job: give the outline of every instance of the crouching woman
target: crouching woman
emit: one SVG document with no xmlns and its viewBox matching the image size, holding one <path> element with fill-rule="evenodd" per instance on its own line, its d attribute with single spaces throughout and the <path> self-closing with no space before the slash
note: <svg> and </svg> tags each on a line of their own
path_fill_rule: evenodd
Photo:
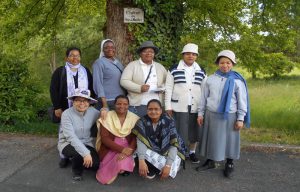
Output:
<svg viewBox="0 0 300 192">
<path fill-rule="evenodd" d="M 98 101 L 90 97 L 90 91 L 88 90 L 75 89 L 75 93 L 68 98 L 73 104 L 73 106 L 62 113 L 61 122 L 61 128 L 59 134 L 58 150 L 67 158 L 71 159 L 73 175 L 73 179 L 78 181 L 82 179 L 82 175 L 84 167 L 89 168 L 97 169 L 99 165 L 99 159 L 96 151 L 92 142 L 93 139 L 91 135 L 92 129 L 95 123 L 99 116 L 99 112 L 94 107 L 90 107 L 90 104 Z"/>
<path fill-rule="evenodd" d="M 132 132 L 137 136 L 137 151 L 139 162 L 139 175 L 145 178 L 152 179 L 156 176 L 160 174 L 160 179 L 167 179 L 170 175 L 173 179 L 175 177 L 180 167 L 181 160 L 185 159 L 184 155 L 186 150 L 185 146 L 181 138 L 178 134 L 175 127 L 175 123 L 173 119 L 162 113 L 162 106 L 159 100 L 153 99 L 148 102 L 147 107 L 147 115 L 146 115 L 138 121 L 135 127 Z"/>
<path fill-rule="evenodd" d="M 115 98 L 115 110 L 109 111 L 106 116 L 105 120 L 103 119 L 99 119 L 97 124 L 99 129 L 96 143 L 96 147 L 100 158 L 100 166 L 96 174 L 96 178 L 100 183 L 105 184 L 110 184 L 116 179 L 119 174 L 126 176 L 133 171 L 134 165 L 134 160 L 132 155 L 136 149 L 136 137 L 130 132 L 135 125 L 139 117 L 133 113 L 128 110 L 129 105 L 129 101 L 127 97 L 123 95 L 120 95 Z"/>
</svg>

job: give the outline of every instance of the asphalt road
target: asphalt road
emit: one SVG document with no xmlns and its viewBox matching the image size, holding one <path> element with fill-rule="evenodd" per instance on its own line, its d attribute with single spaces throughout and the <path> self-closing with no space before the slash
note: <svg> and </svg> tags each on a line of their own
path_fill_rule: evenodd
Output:
<svg viewBox="0 0 300 192">
<path fill-rule="evenodd" d="M 244 146 L 241 155 L 241 159 L 235 162 L 235 170 L 233 179 L 224 178 L 222 173 L 223 165 L 217 169 L 199 173 L 194 170 L 196 166 L 187 161 L 185 170 L 180 170 L 175 179 L 170 179 L 161 182 L 158 178 L 151 180 L 140 178 L 136 171 L 128 177 L 119 176 L 113 184 L 109 185 L 103 185 L 98 183 L 95 178 L 95 172 L 85 170 L 83 177 L 83 181 L 75 182 L 72 179 L 70 166 L 64 169 L 58 168 L 58 153 L 56 147 L 56 138 L 51 138 L 23 135 L 4 134 L 0 132 L 0 192 L 64 192 L 104 192 L 108 191 L 113 192 L 133 192 L 137 191 L 150 192 L 164 191 L 177 192 L 204 192 L 208 191 L 215 192 L 241 192 L 246 191 L 265 192 L 298 192 L 300 189 L 300 146 L 291 146 L 293 147 L 273 145 L 271 146 L 248 145 Z"/>
</svg>

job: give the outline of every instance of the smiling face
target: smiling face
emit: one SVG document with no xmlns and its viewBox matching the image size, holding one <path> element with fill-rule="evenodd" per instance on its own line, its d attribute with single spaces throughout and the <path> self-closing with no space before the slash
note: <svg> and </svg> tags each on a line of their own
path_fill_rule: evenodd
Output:
<svg viewBox="0 0 300 192">
<path fill-rule="evenodd" d="M 104 43 L 103 48 L 103 52 L 105 57 L 108 58 L 113 58 L 115 55 L 115 50 L 116 52 L 114 44 L 110 41 L 108 41 Z"/>
<path fill-rule="evenodd" d="M 159 120 L 162 113 L 162 109 L 160 105 L 156 102 L 152 102 L 148 104 L 147 110 L 147 114 L 151 119 L 153 122 L 157 122 Z"/>
<path fill-rule="evenodd" d="M 88 99 L 81 97 L 75 97 L 73 101 L 73 105 L 78 112 L 85 112 L 88 108 L 90 106 L 89 101 Z"/>
<path fill-rule="evenodd" d="M 222 58 L 219 58 L 218 62 L 219 70 L 223 73 L 228 73 L 233 68 L 233 64 L 231 60 L 229 58 L 225 57 L 220 57 Z"/>
<path fill-rule="evenodd" d="M 118 98 L 115 103 L 115 110 L 117 114 L 122 115 L 126 114 L 128 110 L 129 104 L 127 99 L 125 98 Z"/>
<path fill-rule="evenodd" d="M 148 64 L 152 64 L 153 58 L 154 60 L 155 52 L 153 48 L 146 48 L 142 50 L 140 54 L 141 59 L 144 63 Z"/>
<path fill-rule="evenodd" d="M 183 60 L 186 65 L 190 66 L 195 62 L 197 58 L 197 54 L 196 53 L 186 52 L 184 53 L 183 54 Z"/>
<path fill-rule="evenodd" d="M 79 51 L 77 50 L 71 50 L 69 54 L 66 59 L 67 61 L 68 62 L 72 64 L 73 65 L 78 65 L 80 62 L 81 58 L 80 58 L 81 56 Z"/>
</svg>

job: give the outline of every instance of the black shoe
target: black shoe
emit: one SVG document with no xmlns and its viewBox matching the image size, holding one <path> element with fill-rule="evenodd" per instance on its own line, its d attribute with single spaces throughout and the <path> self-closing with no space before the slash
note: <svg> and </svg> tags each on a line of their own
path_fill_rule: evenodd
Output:
<svg viewBox="0 0 300 192">
<path fill-rule="evenodd" d="M 82 176 L 78 174 L 74 174 L 72 178 L 74 181 L 81 181 L 82 180 Z"/>
<path fill-rule="evenodd" d="M 125 177 L 130 175 L 130 172 L 126 171 L 125 171 L 119 175 L 124 176 L 125 176 Z"/>
<path fill-rule="evenodd" d="M 203 165 L 197 167 L 196 170 L 197 171 L 204 171 L 209 169 L 213 169 L 217 168 L 217 166 L 215 162 L 215 161 L 209 159 L 207 160 L 206 161 Z"/>
<path fill-rule="evenodd" d="M 233 163 L 227 163 L 225 164 L 224 175 L 225 177 L 230 178 L 232 177 L 232 173 L 234 169 L 234 167 Z"/>
<path fill-rule="evenodd" d="M 151 169 L 150 168 L 149 172 L 146 177 L 147 179 L 151 179 L 155 178 L 156 174 L 156 171 Z"/>
<path fill-rule="evenodd" d="M 59 167 L 62 168 L 66 168 L 69 162 L 69 159 L 67 158 L 61 158 L 59 163 Z"/>
<path fill-rule="evenodd" d="M 189 157 L 192 163 L 196 164 L 200 162 L 200 160 L 196 157 L 195 153 L 191 153 L 190 155 L 189 153 Z"/>
</svg>

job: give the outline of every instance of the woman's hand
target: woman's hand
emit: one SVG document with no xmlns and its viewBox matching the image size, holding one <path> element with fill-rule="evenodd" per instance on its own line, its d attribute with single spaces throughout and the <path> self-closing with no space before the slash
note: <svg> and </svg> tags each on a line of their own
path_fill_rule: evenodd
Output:
<svg viewBox="0 0 300 192">
<path fill-rule="evenodd" d="M 62 113 L 62 109 L 60 108 L 61 109 L 56 109 L 54 112 L 55 116 L 59 118 L 61 118 Z"/>
<path fill-rule="evenodd" d="M 147 92 L 149 90 L 150 86 L 151 85 L 145 84 L 141 86 L 141 92 Z"/>
<path fill-rule="evenodd" d="M 84 163 L 83 161 L 84 168 L 85 167 L 87 168 L 92 167 L 93 162 L 92 159 L 91 155 L 89 154 L 87 155 L 83 158 Z"/>
<path fill-rule="evenodd" d="M 242 129 L 244 125 L 243 121 L 236 121 L 235 125 L 235 129 L 238 130 Z"/>
<path fill-rule="evenodd" d="M 129 148 L 130 147 L 126 147 L 122 150 L 122 154 L 127 155 L 125 156 L 129 156 L 133 154 L 133 149 Z"/>
<path fill-rule="evenodd" d="M 121 161 L 127 157 L 125 154 L 121 153 L 120 152 L 117 156 L 117 161 Z"/>
<path fill-rule="evenodd" d="M 198 125 L 201 126 L 203 125 L 203 116 L 198 116 L 197 121 Z"/>
<path fill-rule="evenodd" d="M 173 111 L 171 110 L 166 110 L 167 115 L 170 117 L 174 116 L 173 115 Z"/>
<path fill-rule="evenodd" d="M 147 164 L 146 164 L 145 160 L 139 160 L 139 175 L 143 177 L 146 177 L 149 172 Z"/>
<path fill-rule="evenodd" d="M 160 179 L 162 180 L 168 178 L 170 173 L 171 167 L 170 165 L 165 165 L 162 170 Z"/>
<path fill-rule="evenodd" d="M 104 121 L 105 121 L 107 116 L 108 110 L 108 108 L 101 108 L 100 113 L 100 118 Z"/>
</svg>

